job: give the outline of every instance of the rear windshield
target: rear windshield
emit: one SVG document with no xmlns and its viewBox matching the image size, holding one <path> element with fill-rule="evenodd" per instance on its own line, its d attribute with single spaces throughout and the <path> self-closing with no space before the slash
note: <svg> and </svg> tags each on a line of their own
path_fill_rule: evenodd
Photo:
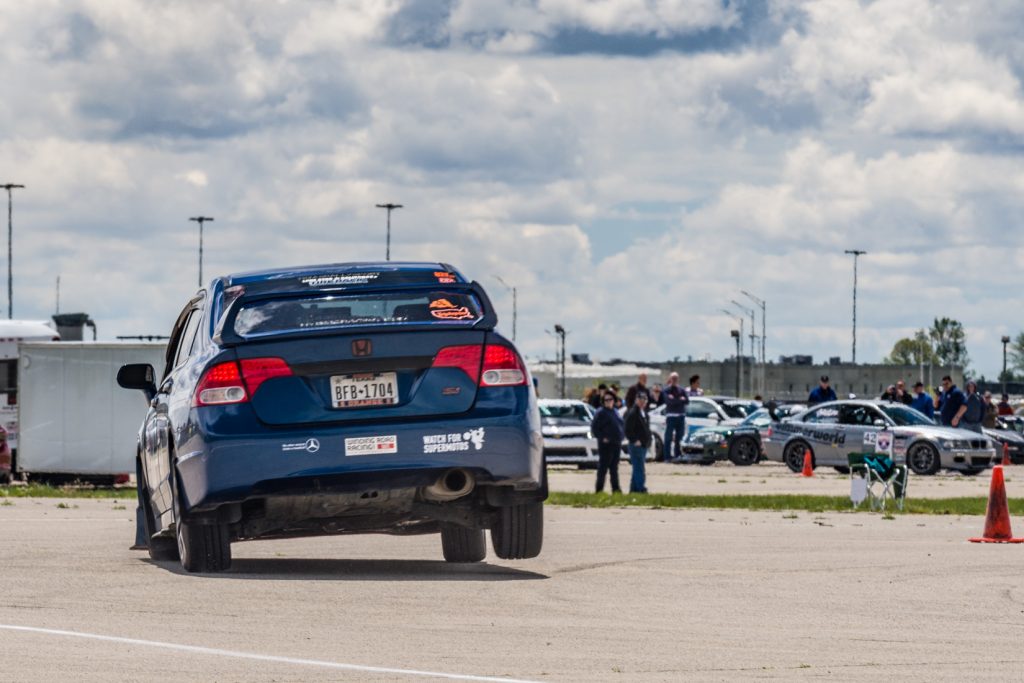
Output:
<svg viewBox="0 0 1024 683">
<path fill-rule="evenodd" d="M 234 333 L 247 338 L 292 332 L 322 329 L 401 324 L 471 325 L 479 320 L 482 316 L 479 301 L 468 292 L 431 291 L 427 292 L 393 292 L 336 296 L 322 296 L 298 299 L 259 301 L 243 303 L 234 321 Z"/>
</svg>

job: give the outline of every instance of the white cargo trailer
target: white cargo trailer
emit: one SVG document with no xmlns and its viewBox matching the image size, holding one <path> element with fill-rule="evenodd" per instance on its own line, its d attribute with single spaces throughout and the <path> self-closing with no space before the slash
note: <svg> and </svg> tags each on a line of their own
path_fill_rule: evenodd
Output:
<svg viewBox="0 0 1024 683">
<path fill-rule="evenodd" d="M 20 345 L 19 407 L 20 435 L 15 471 L 20 473 L 101 476 L 134 473 L 137 434 L 148 407 L 140 392 L 124 390 L 116 384 L 116 374 L 121 366 L 128 363 L 150 363 L 160 372 L 164 365 L 165 343 L 78 342 L 26 343 Z"/>
</svg>

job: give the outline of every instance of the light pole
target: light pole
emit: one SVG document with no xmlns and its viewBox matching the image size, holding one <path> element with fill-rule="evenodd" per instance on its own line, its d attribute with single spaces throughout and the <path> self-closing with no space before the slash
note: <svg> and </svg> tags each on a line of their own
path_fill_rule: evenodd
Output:
<svg viewBox="0 0 1024 683">
<path fill-rule="evenodd" d="M 857 309 L 856 304 L 857 300 L 856 296 L 857 292 L 857 267 L 858 257 L 868 252 L 861 250 L 845 250 L 843 253 L 854 256 L 853 283 L 853 326 L 852 349 L 852 363 L 856 365 L 856 313 Z"/>
<path fill-rule="evenodd" d="M 560 363 L 561 385 L 560 394 L 562 399 L 566 399 L 566 376 L 565 372 L 566 352 L 566 348 L 565 339 L 567 332 L 562 325 L 556 324 L 554 327 L 555 332 L 560 338 L 561 349 L 559 361 Z"/>
<path fill-rule="evenodd" d="M 402 208 L 404 205 L 392 203 L 386 203 L 384 204 L 376 204 L 377 209 L 378 208 L 386 209 L 387 213 L 387 226 L 386 249 L 386 260 L 390 262 L 390 234 L 391 230 L 390 223 L 391 211 Z"/>
<path fill-rule="evenodd" d="M 754 309 L 746 307 L 735 300 L 731 300 L 731 303 L 743 312 L 750 316 L 751 325 L 749 337 L 750 338 L 751 354 L 756 361 L 755 340 L 757 336 L 755 330 L 755 313 Z M 754 382 L 754 375 L 753 368 L 751 368 L 750 387 L 751 396 L 755 393 Z"/>
<path fill-rule="evenodd" d="M 8 195 L 8 297 L 9 302 L 8 309 L 8 315 L 9 319 L 13 319 L 13 286 L 12 263 L 12 248 L 13 238 L 12 215 L 12 191 L 15 189 L 24 189 L 25 185 L 8 183 L 0 186 L 7 191 Z"/>
<path fill-rule="evenodd" d="M 495 276 L 498 282 L 499 282 L 512 292 L 513 308 L 512 330 L 513 342 L 517 341 L 516 340 L 517 308 L 517 288 L 509 285 L 499 276 Z"/>
<path fill-rule="evenodd" d="M 199 268 L 198 273 L 198 285 L 201 289 L 203 285 L 202 263 L 203 265 L 203 226 L 205 222 L 212 222 L 215 218 L 204 216 L 199 216 L 195 217 L 190 217 L 189 220 L 197 222 L 199 227 L 199 251 L 198 264 Z"/>
<path fill-rule="evenodd" d="M 744 321 L 742 316 L 738 316 L 733 312 L 723 308 L 721 312 L 738 321 L 739 325 L 739 330 L 731 330 L 730 335 L 737 338 L 737 368 L 736 391 L 736 397 L 740 396 L 741 381 L 740 378 L 742 374 L 742 357 L 741 342 L 743 335 Z"/>
<path fill-rule="evenodd" d="M 741 290 L 741 293 L 761 308 L 762 322 L 761 349 L 761 382 L 760 391 L 763 396 L 767 394 L 766 381 L 766 302 L 758 297 L 750 293 L 745 290 Z"/>
<path fill-rule="evenodd" d="M 1001 338 L 1003 349 L 1003 361 L 1002 384 L 1002 394 L 1007 394 L 1007 345 L 1011 342 L 1011 337 L 1003 335 Z"/>
</svg>

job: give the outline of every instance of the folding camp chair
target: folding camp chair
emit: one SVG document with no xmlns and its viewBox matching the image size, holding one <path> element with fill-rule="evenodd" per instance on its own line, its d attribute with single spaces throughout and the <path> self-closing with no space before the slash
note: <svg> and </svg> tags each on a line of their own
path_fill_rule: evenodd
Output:
<svg viewBox="0 0 1024 683">
<path fill-rule="evenodd" d="M 873 510 L 885 510 L 886 498 L 891 498 L 899 510 L 903 510 L 908 480 L 909 471 L 906 465 L 895 464 L 887 454 L 871 453 L 848 453 L 848 459 L 851 481 L 851 499 L 857 508 L 863 499 L 868 500 Z M 862 490 L 863 497 L 855 495 L 859 486 Z"/>
</svg>

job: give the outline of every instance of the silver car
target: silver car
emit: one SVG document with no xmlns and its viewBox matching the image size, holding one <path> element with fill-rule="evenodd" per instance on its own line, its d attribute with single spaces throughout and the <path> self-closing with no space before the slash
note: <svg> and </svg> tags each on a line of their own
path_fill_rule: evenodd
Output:
<svg viewBox="0 0 1024 683">
<path fill-rule="evenodd" d="M 848 464 L 847 454 L 873 451 L 878 433 L 883 430 L 892 430 L 896 461 L 904 461 L 915 474 L 925 475 L 935 474 L 941 467 L 967 474 L 976 474 L 992 464 L 997 453 L 990 438 L 976 432 L 937 425 L 927 416 L 902 404 L 875 400 L 840 400 L 817 405 L 782 421 L 773 422 L 764 443 L 766 459 L 785 463 L 794 473 L 802 470 L 805 450 L 809 449 L 815 466 L 831 466 L 844 470 Z"/>
</svg>

